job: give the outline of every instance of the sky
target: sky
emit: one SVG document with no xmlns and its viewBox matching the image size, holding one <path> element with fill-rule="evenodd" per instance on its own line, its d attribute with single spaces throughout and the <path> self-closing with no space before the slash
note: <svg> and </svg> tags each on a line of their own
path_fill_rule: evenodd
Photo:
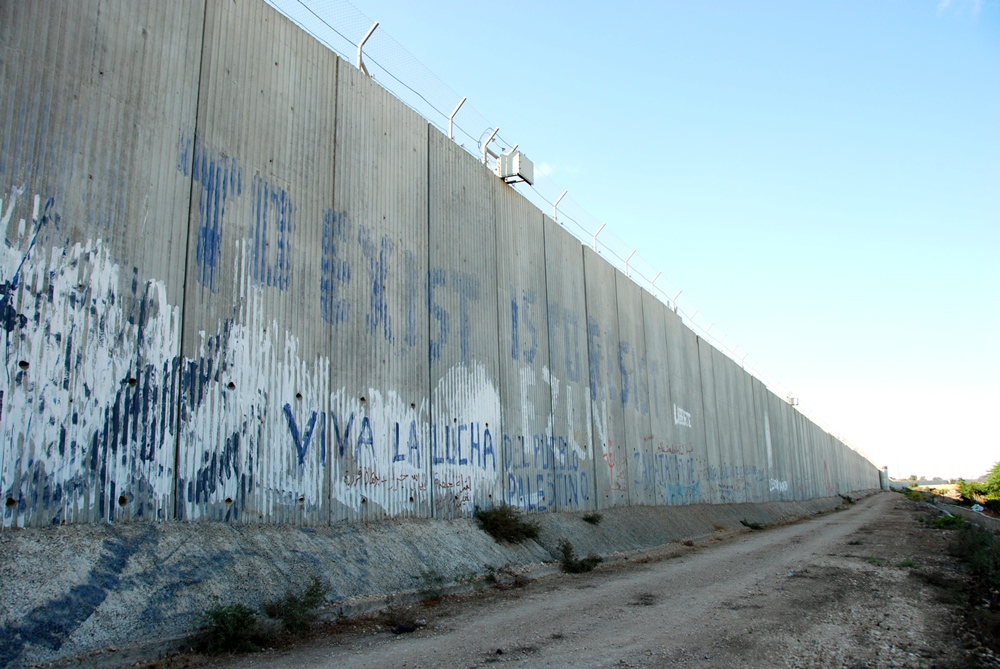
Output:
<svg viewBox="0 0 1000 669">
<path fill-rule="evenodd" d="M 630 246 L 673 287 L 683 290 L 677 306 L 700 326 L 721 333 L 767 377 L 798 396 L 800 410 L 898 476 L 978 477 L 1000 459 L 1000 117 L 1000 0 L 849 0 L 833 3 L 724 0 L 709 2 L 558 2 L 507 4 L 473 1 L 351 0 L 355 7 L 495 125 L 531 159 L 539 172 Z"/>
</svg>

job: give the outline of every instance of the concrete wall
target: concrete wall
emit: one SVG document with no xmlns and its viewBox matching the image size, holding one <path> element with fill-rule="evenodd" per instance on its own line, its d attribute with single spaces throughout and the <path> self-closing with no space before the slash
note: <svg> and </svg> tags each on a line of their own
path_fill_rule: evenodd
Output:
<svg viewBox="0 0 1000 669">
<path fill-rule="evenodd" d="M 678 316 L 536 209 L 418 115 L 263 3 L 192 0 L 164 3 L 112 0 L 49 4 L 0 1 L 0 176 L 0 321 L 5 331 L 5 376 L 0 382 L 0 484 L 4 528 L 143 519 L 205 520 L 314 526 L 356 520 L 469 517 L 476 507 L 505 502 L 535 512 L 718 502 L 801 500 L 879 486 L 878 469 L 797 412 L 681 323 Z"/>
</svg>

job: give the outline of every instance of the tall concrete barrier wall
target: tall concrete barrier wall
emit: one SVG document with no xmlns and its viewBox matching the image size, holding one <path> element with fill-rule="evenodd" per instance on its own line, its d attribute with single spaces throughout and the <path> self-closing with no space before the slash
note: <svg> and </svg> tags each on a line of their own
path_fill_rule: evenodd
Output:
<svg viewBox="0 0 1000 669">
<path fill-rule="evenodd" d="M 390 518 L 457 518 L 501 502 L 539 513 L 645 506 L 805 500 L 879 486 L 879 469 L 802 415 L 685 326 L 677 315 L 546 216 L 405 105 L 262 2 L 83 0 L 71 3 L 0 2 L 0 320 L 5 332 L 5 376 L 0 381 L 0 484 L 4 528 L 136 520 L 180 520 L 315 526 Z"/>
</svg>

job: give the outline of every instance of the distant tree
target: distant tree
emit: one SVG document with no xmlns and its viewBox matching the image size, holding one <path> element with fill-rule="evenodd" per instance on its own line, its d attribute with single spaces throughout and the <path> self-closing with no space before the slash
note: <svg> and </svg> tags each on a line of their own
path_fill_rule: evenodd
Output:
<svg viewBox="0 0 1000 669">
<path fill-rule="evenodd" d="M 997 461 L 991 469 L 984 484 L 985 492 L 988 498 L 995 499 L 1000 499 L 1000 461 Z"/>
</svg>

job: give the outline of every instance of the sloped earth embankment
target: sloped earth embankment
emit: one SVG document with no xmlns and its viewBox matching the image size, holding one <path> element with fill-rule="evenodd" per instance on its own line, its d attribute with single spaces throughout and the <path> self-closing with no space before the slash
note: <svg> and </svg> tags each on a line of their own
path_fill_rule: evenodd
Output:
<svg viewBox="0 0 1000 669">
<path fill-rule="evenodd" d="M 434 607 L 394 611 L 395 620 L 412 619 L 418 630 L 408 634 L 392 634 L 384 618 L 368 617 L 329 625 L 323 634 L 284 650 L 230 658 L 175 657 L 156 666 L 267 667 L 484 667 L 509 663 L 531 667 L 842 667 L 848 669 L 887 667 L 990 667 L 986 652 L 963 647 L 961 568 L 947 551 L 952 532 L 932 528 L 925 520 L 938 512 L 892 492 L 870 497 L 837 512 L 765 530 L 703 538 L 690 547 L 680 544 L 603 565 L 589 575 L 552 575 L 521 587 L 451 599 Z"/>
</svg>

